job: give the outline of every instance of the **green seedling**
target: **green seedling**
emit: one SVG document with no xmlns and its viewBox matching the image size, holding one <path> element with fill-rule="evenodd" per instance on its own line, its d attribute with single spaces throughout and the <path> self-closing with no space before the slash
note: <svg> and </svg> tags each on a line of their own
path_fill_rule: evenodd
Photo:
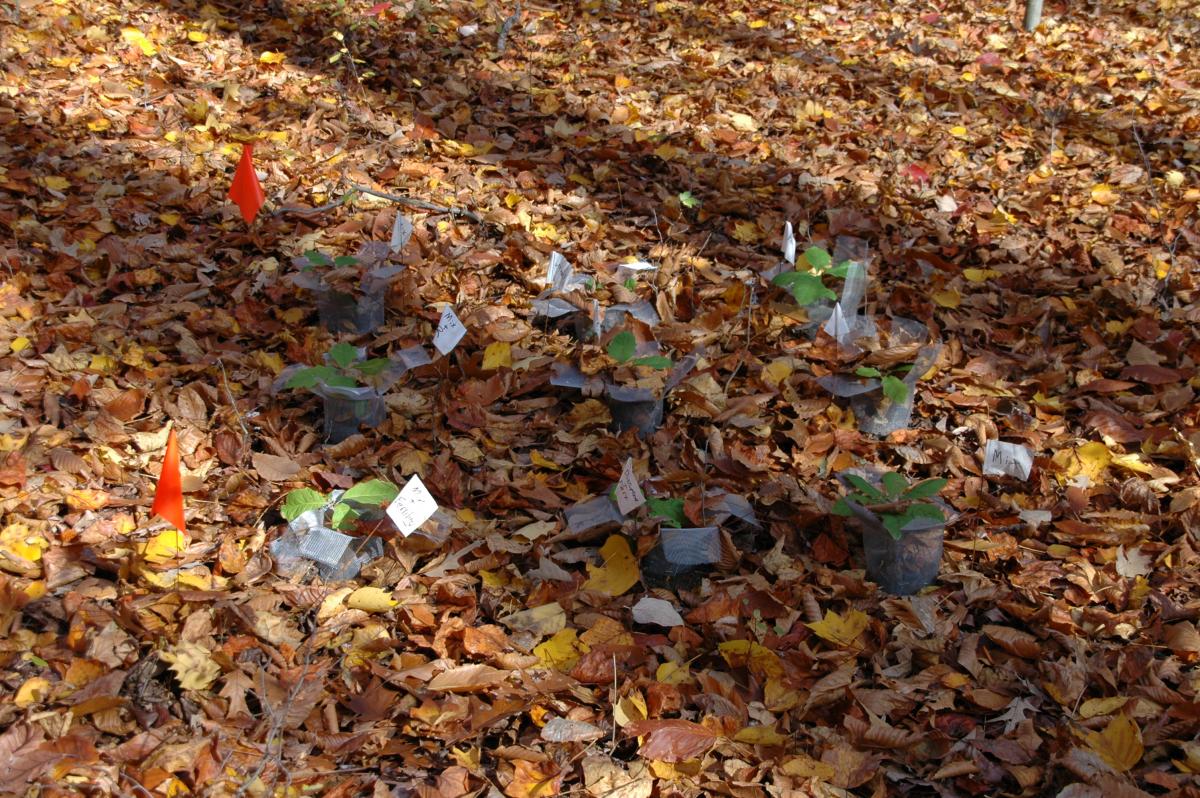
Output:
<svg viewBox="0 0 1200 798">
<path fill-rule="evenodd" d="M 352 529 L 365 512 L 378 509 L 394 500 L 400 491 L 393 483 L 379 479 L 370 479 L 355 485 L 341 494 L 331 507 L 330 526 L 336 530 Z M 324 494 L 312 488 L 301 488 L 288 493 L 280 509 L 281 514 L 289 523 L 306 512 L 329 506 L 331 501 L 330 494 Z"/>
<path fill-rule="evenodd" d="M 880 379 L 883 394 L 894 403 L 904 403 L 909 397 L 909 386 L 894 373 L 906 373 L 912 369 L 913 364 L 905 364 L 891 369 L 891 373 L 885 373 L 874 367 L 864 366 L 856 369 L 855 374 L 862 377 L 875 378 Z"/>
<path fill-rule="evenodd" d="M 845 261 L 833 266 L 831 254 L 822 247 L 812 246 L 805 251 L 797 269 L 779 274 L 772 280 L 773 284 L 781 287 L 790 292 L 798 304 L 805 306 L 813 304 L 822 299 L 837 300 L 837 293 L 825 285 L 823 278 L 828 277 L 842 279 L 846 277 L 850 261 Z"/>
<path fill-rule="evenodd" d="M 371 379 L 379 375 L 391 364 L 387 358 L 377 358 L 360 360 L 357 348 L 347 343 L 338 343 L 329 350 L 326 357 L 328 364 L 302 369 L 291 375 L 284 387 L 292 389 L 310 389 L 322 383 L 328 386 L 352 388 L 369 384 Z"/>
<path fill-rule="evenodd" d="M 661 355 L 653 355 L 634 358 L 637 346 L 636 339 L 632 332 L 625 330 L 614 336 L 610 341 L 606 350 L 609 356 L 619 363 L 661 369 L 673 367 L 673 361 L 669 357 Z"/>
<path fill-rule="evenodd" d="M 678 199 L 682 205 L 688 208 L 695 208 L 701 206 L 701 201 L 694 196 L 691 191 L 685 191 L 678 194 Z"/>
<path fill-rule="evenodd" d="M 858 504 L 876 515 L 893 539 L 899 540 L 906 525 L 917 519 L 945 520 L 944 512 L 937 504 L 925 500 L 937 495 L 948 482 L 943 478 L 932 478 L 911 485 L 903 475 L 893 472 L 882 474 L 880 488 L 856 475 L 847 474 L 844 478 L 854 489 L 838 500 L 830 510 L 838 516 L 851 516 L 853 512 L 847 502 Z"/>
<path fill-rule="evenodd" d="M 687 522 L 684 510 L 684 500 L 676 498 L 672 499 L 647 498 L 646 505 L 651 517 L 660 519 L 667 526 L 678 528 L 683 528 Z"/>
</svg>

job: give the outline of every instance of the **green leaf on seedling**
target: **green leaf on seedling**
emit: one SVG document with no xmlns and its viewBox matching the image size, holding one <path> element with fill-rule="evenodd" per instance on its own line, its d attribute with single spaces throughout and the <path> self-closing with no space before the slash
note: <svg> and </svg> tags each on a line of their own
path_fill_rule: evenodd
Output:
<svg viewBox="0 0 1200 798">
<path fill-rule="evenodd" d="M 357 511 L 350 505 L 345 503 L 339 502 L 333 509 L 330 520 L 330 524 L 333 529 L 338 530 L 349 528 L 358 517 Z"/>
<path fill-rule="evenodd" d="M 856 369 L 855 374 L 862 377 L 874 378 L 878 378 L 882 376 L 881 372 L 876 368 L 867 366 L 863 366 Z"/>
<path fill-rule="evenodd" d="M 356 366 L 357 371 L 367 376 L 374 376 L 379 374 L 390 365 L 391 361 L 386 358 L 372 358 Z"/>
<path fill-rule="evenodd" d="M 882 388 L 884 395 L 894 403 L 901 404 L 908 400 L 909 394 L 909 387 L 900 379 L 894 376 L 889 375 L 882 378 Z"/>
<path fill-rule="evenodd" d="M 944 488 L 948 481 L 946 478 L 934 478 L 922 481 L 914 485 L 905 492 L 902 498 L 907 499 L 922 499 L 931 497 L 936 495 Z"/>
<path fill-rule="evenodd" d="M 646 504 L 651 516 L 662 519 L 665 524 L 681 529 L 687 522 L 684 512 L 684 501 L 680 499 L 669 499 L 647 498 Z"/>
<path fill-rule="evenodd" d="M 846 499 L 844 497 L 839 499 L 831 506 L 831 512 L 836 515 L 846 517 L 851 516 L 853 513 L 846 503 Z"/>
<path fill-rule="evenodd" d="M 290 522 L 304 513 L 313 510 L 319 509 L 326 504 L 327 496 L 311 488 L 301 488 L 288 493 L 280 509 L 280 513 L 284 519 Z"/>
<path fill-rule="evenodd" d="M 381 506 L 394 500 L 399 492 L 397 486 L 385 480 L 377 479 L 370 479 L 355 485 L 346 491 L 340 498 L 340 502 L 352 502 L 363 505 L 374 506 Z"/>
<path fill-rule="evenodd" d="M 339 376 L 337 370 L 329 366 L 316 366 L 299 370 L 290 376 L 285 386 L 290 389 L 299 389 L 312 388 L 320 382 L 331 384 L 332 379 Z"/>
<path fill-rule="evenodd" d="M 636 350 L 636 340 L 632 332 L 626 330 L 619 333 L 610 340 L 607 349 L 608 355 L 618 362 L 623 363 L 629 360 L 634 354 Z"/>
<path fill-rule="evenodd" d="M 783 287 L 791 293 L 798 304 L 804 306 L 813 304 L 822 298 L 836 300 L 837 294 L 823 285 L 819 276 L 809 272 L 790 271 L 778 275 L 772 280 L 773 284 Z"/>
<path fill-rule="evenodd" d="M 689 190 L 679 193 L 678 198 L 682 205 L 689 208 L 693 208 L 697 207 L 702 203 Z"/>
<path fill-rule="evenodd" d="M 658 369 L 664 369 L 669 368 L 674 364 L 670 357 L 659 355 L 647 356 L 638 358 L 632 361 L 632 365 L 639 366 L 643 366 Z"/>
<path fill-rule="evenodd" d="M 629 290 L 635 290 L 637 285 L 636 277 L 628 277 L 624 283 L 624 287 Z"/>
<path fill-rule="evenodd" d="M 351 388 L 360 387 L 358 380 L 351 376 L 345 374 L 335 373 L 329 377 L 321 380 L 326 386 L 335 387 Z"/>
<path fill-rule="evenodd" d="M 893 539 L 899 540 L 902 535 L 901 529 L 905 522 L 901 515 L 883 515 L 880 519 L 887 531 Z"/>
<path fill-rule="evenodd" d="M 902 513 L 898 515 L 898 528 L 902 530 L 905 526 L 914 521 L 921 519 L 925 519 L 937 521 L 944 521 L 944 516 L 940 508 L 932 504 L 924 503 L 910 506 Z"/>
<path fill-rule="evenodd" d="M 341 368 L 347 368 L 357 360 L 359 356 L 357 348 L 348 343 L 343 342 L 337 344 L 330 348 L 328 355 L 335 365 Z"/>
<path fill-rule="evenodd" d="M 884 498 L 884 494 L 867 480 L 857 475 L 851 474 L 847 474 L 846 479 L 852 486 L 867 497 L 872 502 L 880 501 Z"/>
<path fill-rule="evenodd" d="M 910 486 L 906 478 L 901 474 L 894 472 L 887 472 L 882 475 L 881 480 L 884 490 L 888 499 L 893 499 L 898 497 Z"/>
<path fill-rule="evenodd" d="M 822 273 L 830 266 L 832 259 L 828 251 L 820 247 L 813 246 L 807 249 L 804 253 L 804 258 L 816 273 Z"/>
<path fill-rule="evenodd" d="M 842 262 L 831 268 L 825 273 L 831 276 L 842 279 L 844 279 L 847 275 L 851 261 L 847 260 Z"/>
<path fill-rule="evenodd" d="M 343 267 L 358 265 L 358 259 L 354 256 L 348 255 L 344 255 L 333 258 L 333 264 L 337 267 Z"/>
<path fill-rule="evenodd" d="M 304 253 L 304 257 L 308 260 L 311 265 L 318 266 L 330 266 L 334 263 L 325 254 L 317 250 L 309 250 Z"/>
</svg>

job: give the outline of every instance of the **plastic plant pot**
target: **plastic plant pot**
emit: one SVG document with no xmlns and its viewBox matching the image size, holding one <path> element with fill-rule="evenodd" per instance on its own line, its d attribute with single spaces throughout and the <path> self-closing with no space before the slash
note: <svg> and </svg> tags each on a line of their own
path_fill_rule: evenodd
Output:
<svg viewBox="0 0 1200 798">
<path fill-rule="evenodd" d="M 664 401 L 649 391 L 643 389 L 611 385 L 606 388 L 606 401 L 612 417 L 614 429 L 619 433 L 629 429 L 635 429 L 641 437 L 648 437 L 660 428 L 664 419 Z"/>
<path fill-rule="evenodd" d="M 348 389 L 365 393 L 359 396 L 346 396 L 327 387 L 323 396 L 323 429 L 326 443 L 338 443 L 357 433 L 363 423 L 372 428 L 379 425 L 386 415 L 386 407 L 382 396 L 367 389 Z"/>
<path fill-rule="evenodd" d="M 322 327 L 331 332 L 345 332 L 357 334 L 364 334 L 372 332 L 384 323 L 386 290 L 377 294 L 366 294 L 357 297 L 350 293 L 332 289 L 317 292 L 317 304 L 319 319 Z"/>
<path fill-rule="evenodd" d="M 893 431 L 907 428 L 912 416 L 914 401 L 914 391 L 910 388 L 904 402 L 896 402 L 885 396 L 881 389 L 871 391 L 850 398 L 850 406 L 853 411 L 860 430 L 866 433 L 881 437 L 889 435 Z"/>
<path fill-rule="evenodd" d="M 899 539 L 894 539 L 882 525 L 863 522 L 862 527 L 867 576 L 886 592 L 896 595 L 909 595 L 917 592 L 934 581 L 938 575 L 943 551 L 944 524 L 926 529 L 903 532 Z"/>
</svg>

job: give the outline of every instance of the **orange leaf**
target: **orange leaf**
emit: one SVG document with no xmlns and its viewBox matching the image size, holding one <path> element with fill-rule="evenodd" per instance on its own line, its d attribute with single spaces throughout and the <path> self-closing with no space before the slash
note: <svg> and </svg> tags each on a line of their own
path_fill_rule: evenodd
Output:
<svg viewBox="0 0 1200 798">
<path fill-rule="evenodd" d="M 702 725 L 687 720 L 669 719 L 667 720 L 648 720 L 636 721 L 627 725 L 624 730 L 629 734 L 646 737 L 638 753 L 644 758 L 672 763 L 682 762 L 703 756 L 719 739 L 718 735 Z"/>
</svg>

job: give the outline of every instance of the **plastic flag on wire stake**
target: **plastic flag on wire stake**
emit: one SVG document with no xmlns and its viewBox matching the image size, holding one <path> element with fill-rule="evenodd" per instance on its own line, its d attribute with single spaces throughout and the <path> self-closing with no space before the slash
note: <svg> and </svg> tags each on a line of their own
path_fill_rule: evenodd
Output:
<svg viewBox="0 0 1200 798">
<path fill-rule="evenodd" d="M 228 194 L 229 198 L 239 206 L 243 218 L 248 225 L 253 222 L 265 201 L 265 196 L 253 165 L 252 154 L 252 144 L 246 143 L 243 147 L 242 154 L 238 165 Z"/>
<path fill-rule="evenodd" d="M 157 514 L 169 522 L 181 532 L 185 532 L 185 524 L 179 451 L 175 429 L 170 429 L 161 471 L 157 485 L 151 514 Z"/>
</svg>

